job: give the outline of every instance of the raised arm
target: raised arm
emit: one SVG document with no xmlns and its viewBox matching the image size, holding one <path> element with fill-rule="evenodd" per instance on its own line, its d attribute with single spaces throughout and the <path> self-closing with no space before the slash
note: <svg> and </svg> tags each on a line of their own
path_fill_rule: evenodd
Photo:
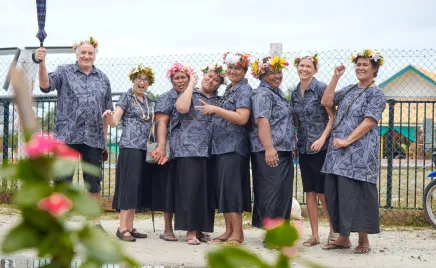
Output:
<svg viewBox="0 0 436 268">
<path fill-rule="evenodd" d="M 334 74 L 324 93 L 322 98 L 321 103 L 324 107 L 333 107 L 334 105 L 334 100 L 333 102 L 334 97 L 334 93 L 337 85 L 340 78 L 344 73 L 345 71 L 345 65 L 341 65 L 334 68 Z"/>
<path fill-rule="evenodd" d="M 38 76 L 39 80 L 39 84 L 42 92 L 47 93 L 50 91 L 49 87 L 50 87 L 49 83 L 48 72 L 47 73 L 45 58 L 46 60 L 46 52 L 45 48 L 38 48 L 35 53 L 35 58 L 41 62 L 39 65 Z"/>
<path fill-rule="evenodd" d="M 190 80 L 188 86 L 184 92 L 183 92 L 177 100 L 175 105 L 178 112 L 183 114 L 189 112 L 191 104 L 192 96 L 195 85 L 197 84 L 198 78 L 196 73 L 192 73 L 190 77 Z"/>
</svg>

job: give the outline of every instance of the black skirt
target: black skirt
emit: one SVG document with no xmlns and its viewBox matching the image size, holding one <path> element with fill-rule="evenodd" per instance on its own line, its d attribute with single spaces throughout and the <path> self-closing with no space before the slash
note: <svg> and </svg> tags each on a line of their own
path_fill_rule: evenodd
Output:
<svg viewBox="0 0 436 268">
<path fill-rule="evenodd" d="M 121 147 L 117 163 L 116 172 L 115 189 L 112 207 L 118 211 L 123 210 L 134 209 L 138 212 L 148 210 L 151 206 L 151 174 L 150 165 L 145 162 L 146 155 L 146 151 L 138 149 L 122 148 Z"/>
<path fill-rule="evenodd" d="M 263 218 L 279 218 L 290 219 L 290 213 L 292 208 L 293 182 L 294 173 L 292 156 L 292 152 L 278 152 L 279 162 L 277 167 L 271 167 L 266 164 L 265 159 L 265 152 L 252 153 L 251 157 L 252 167 L 253 186 L 254 198 L 254 204 L 252 218 L 252 226 L 260 228 L 263 228 Z"/>
<path fill-rule="evenodd" d="M 333 227 L 335 233 L 339 233 L 343 236 L 349 236 L 351 232 L 362 232 L 370 234 L 380 233 L 379 205 L 378 200 L 378 193 L 376 184 L 356 180 L 341 176 L 331 174 L 327 174 L 325 180 L 325 198 L 328 211 Z"/>
<path fill-rule="evenodd" d="M 228 153 L 226 154 L 214 156 L 212 161 L 213 169 L 213 177 L 215 188 L 215 205 L 219 213 L 233 213 L 231 212 L 241 213 L 244 211 L 251 212 L 251 194 L 250 181 L 249 158 L 240 155 L 236 153 Z"/>
<path fill-rule="evenodd" d="M 175 188 L 175 230 L 193 231 L 198 230 L 206 232 L 213 232 L 215 211 L 213 204 L 214 193 L 214 187 L 210 173 L 210 160 L 205 157 L 184 157 L 182 158 L 176 158 L 176 172 L 177 172 Z"/>
<path fill-rule="evenodd" d="M 154 211 L 159 211 L 167 213 L 175 213 L 175 189 L 176 171 L 176 167 L 175 160 L 172 160 L 163 165 L 153 164 L 151 168 L 152 170 L 152 194 L 151 209 Z"/>
</svg>

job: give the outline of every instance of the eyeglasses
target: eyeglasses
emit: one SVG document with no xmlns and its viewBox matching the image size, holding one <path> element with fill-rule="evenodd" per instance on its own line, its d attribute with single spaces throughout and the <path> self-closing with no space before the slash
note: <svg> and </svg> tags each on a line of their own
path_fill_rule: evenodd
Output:
<svg viewBox="0 0 436 268">
<path fill-rule="evenodd" d="M 137 83 L 138 82 L 142 82 L 141 81 L 145 83 L 146 82 L 148 82 L 148 79 L 146 78 L 140 79 L 142 78 L 136 78 Z"/>
</svg>

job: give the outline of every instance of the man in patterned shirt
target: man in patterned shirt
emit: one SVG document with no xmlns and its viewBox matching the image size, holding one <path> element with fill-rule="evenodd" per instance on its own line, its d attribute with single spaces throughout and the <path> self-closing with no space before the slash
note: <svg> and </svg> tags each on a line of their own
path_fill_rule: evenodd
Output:
<svg viewBox="0 0 436 268">
<path fill-rule="evenodd" d="M 105 141 L 107 130 L 103 121 L 102 115 L 105 110 L 113 110 L 112 98 L 110 82 L 107 76 L 93 65 L 96 57 L 98 42 L 91 37 L 90 40 L 82 41 L 72 47 L 76 52 L 77 61 L 73 64 L 62 65 L 57 67 L 55 71 L 48 74 L 45 61 L 46 56 L 46 52 L 44 48 L 40 48 L 36 50 L 36 59 L 41 61 L 38 74 L 40 87 L 42 92 L 48 93 L 57 89 L 57 102 L 54 129 L 54 136 L 76 150 L 81 154 L 83 161 L 101 168 L 102 154 L 105 148 Z M 84 173 L 83 177 L 90 195 L 97 200 L 101 200 L 101 195 L 100 178 Z M 104 231 L 99 218 L 94 219 L 94 226 L 100 230 Z M 71 176 L 59 179 L 65 181 L 72 181 L 73 173 Z"/>
</svg>

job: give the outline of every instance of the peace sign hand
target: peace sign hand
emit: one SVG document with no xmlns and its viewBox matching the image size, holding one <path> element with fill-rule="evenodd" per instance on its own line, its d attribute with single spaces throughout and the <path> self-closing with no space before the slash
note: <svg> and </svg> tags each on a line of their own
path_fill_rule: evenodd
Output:
<svg viewBox="0 0 436 268">
<path fill-rule="evenodd" d="M 208 104 L 204 101 L 201 98 L 200 101 L 203 104 L 200 106 L 195 106 L 196 109 L 200 109 L 203 114 L 214 114 L 216 110 L 217 107 L 213 105 Z"/>
</svg>

